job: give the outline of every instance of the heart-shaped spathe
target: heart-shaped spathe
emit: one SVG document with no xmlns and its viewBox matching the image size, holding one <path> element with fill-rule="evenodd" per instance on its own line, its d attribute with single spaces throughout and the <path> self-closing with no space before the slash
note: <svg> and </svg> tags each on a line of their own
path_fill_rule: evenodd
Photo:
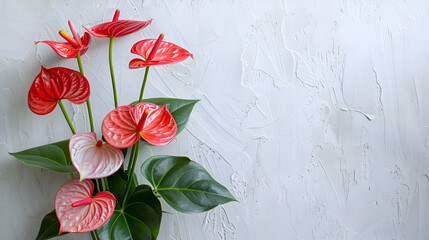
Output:
<svg viewBox="0 0 429 240">
<path fill-rule="evenodd" d="M 81 180 L 86 179 L 90 179 L 103 178 L 111 175 L 117 171 L 121 166 L 124 160 L 124 156 L 120 150 L 106 143 L 103 144 L 101 140 L 97 140 L 97 135 L 93 132 L 88 133 L 79 133 L 72 136 L 70 140 L 69 147 L 72 163 L 79 173 Z"/>
<path fill-rule="evenodd" d="M 160 106 L 150 103 L 139 103 L 136 105 L 129 105 L 121 106 L 109 112 L 103 121 L 102 128 L 102 132 L 104 137 L 109 144 L 117 148 L 127 148 L 135 144 L 140 137 L 151 144 L 157 146 L 162 146 L 166 145 L 172 141 L 176 135 L 177 130 L 177 126 L 171 114 L 168 110 L 166 106 Z"/>
<path fill-rule="evenodd" d="M 131 50 L 131 53 L 136 54 L 142 56 L 144 60 L 136 58 L 130 61 L 129 66 L 130 69 L 140 68 L 145 67 L 159 65 L 170 64 L 179 62 L 183 61 L 190 56 L 193 58 L 193 56 L 190 52 L 183 48 L 172 43 L 163 41 L 162 40 L 165 35 L 161 34 L 158 39 L 148 39 L 142 40 L 134 44 Z"/>
<path fill-rule="evenodd" d="M 146 27 L 151 24 L 152 20 L 147 21 L 125 20 L 119 20 L 120 11 L 117 9 L 111 22 L 102 23 L 91 28 L 84 27 L 86 31 L 93 35 L 97 37 L 106 37 L 117 38 L 122 37 L 140 30 Z"/>
<path fill-rule="evenodd" d="M 34 80 L 28 94 L 28 105 L 31 111 L 37 114 L 42 115 L 48 114 L 54 110 L 59 100 L 66 99 L 75 104 L 82 104 L 90 97 L 90 86 L 88 81 L 81 73 L 71 69 L 60 67 L 56 67 L 49 69 L 42 67 L 40 72 Z"/>
<path fill-rule="evenodd" d="M 55 211 L 60 224 L 60 229 L 59 234 L 66 232 L 73 232 L 80 233 L 93 231 L 101 226 L 110 218 L 114 211 L 115 207 L 115 198 L 112 193 L 105 191 L 99 193 L 92 199 L 92 195 L 94 188 L 92 181 L 88 179 L 81 181 L 77 178 L 68 181 L 61 186 L 56 195 L 55 200 Z"/>
</svg>

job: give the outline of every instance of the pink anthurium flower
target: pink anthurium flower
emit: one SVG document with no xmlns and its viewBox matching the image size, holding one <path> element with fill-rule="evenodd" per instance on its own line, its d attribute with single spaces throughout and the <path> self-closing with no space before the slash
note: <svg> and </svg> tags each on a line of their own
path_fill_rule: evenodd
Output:
<svg viewBox="0 0 429 240">
<path fill-rule="evenodd" d="M 69 20 L 68 23 L 70 28 L 72 32 L 73 37 L 68 34 L 67 32 L 60 30 L 59 33 L 67 42 L 45 41 L 36 41 L 35 44 L 39 43 L 44 43 L 48 45 L 59 55 L 64 58 L 74 58 L 80 51 L 80 55 L 84 55 L 87 52 L 89 43 L 91 38 L 89 34 L 85 32 L 83 36 L 84 37 L 80 37 L 76 29 L 71 20 Z"/>
<path fill-rule="evenodd" d="M 122 152 L 118 149 L 113 147 L 106 143 L 103 144 L 102 140 L 97 140 L 96 134 L 93 132 L 88 133 L 79 133 L 72 136 L 69 143 L 69 149 L 72 163 L 80 175 L 80 180 L 102 178 L 109 176 L 116 172 L 121 166 L 124 160 Z"/>
<path fill-rule="evenodd" d="M 90 88 L 88 80 L 79 72 L 66 68 L 58 67 L 47 69 L 42 66 L 41 71 L 34 80 L 28 94 L 28 104 L 31 111 L 37 114 L 42 115 L 48 114 L 54 110 L 58 101 L 62 99 L 66 99 L 76 104 L 84 103 L 90 97 Z"/>
<path fill-rule="evenodd" d="M 160 146 L 166 145 L 174 139 L 177 130 L 177 126 L 172 116 L 165 106 L 160 106 L 150 103 L 140 103 L 136 105 L 131 105 L 121 106 L 113 110 L 107 115 L 103 121 L 102 128 L 103 135 L 109 144 L 116 148 L 128 148 L 138 141 L 140 137 L 146 141 L 153 145 Z"/>
<path fill-rule="evenodd" d="M 152 20 L 147 21 L 125 20 L 118 20 L 119 18 L 120 10 L 118 9 L 115 13 L 112 21 L 100 24 L 93 27 L 89 29 L 84 27 L 89 33 L 97 37 L 107 37 L 118 38 L 135 32 L 140 30 L 144 28 L 150 24 Z"/>
<path fill-rule="evenodd" d="M 106 191 L 100 192 L 93 197 L 92 196 L 94 190 L 94 186 L 91 180 L 78 181 L 80 180 L 76 178 L 68 181 L 61 186 L 56 195 L 55 200 L 55 211 L 60 224 L 59 234 L 66 232 L 73 232 L 80 233 L 93 231 L 101 226 L 110 218 L 114 211 L 116 201 L 114 195 L 111 193 Z"/>
<path fill-rule="evenodd" d="M 158 39 L 148 39 L 140 41 L 134 44 L 131 50 L 131 53 L 136 54 L 142 56 L 145 60 L 139 59 L 134 59 L 130 61 L 129 66 L 131 69 L 157 65 L 161 65 L 175 63 L 180 62 L 184 60 L 190 56 L 193 57 L 191 53 L 185 49 L 178 46 L 172 43 L 163 41 L 164 35 L 165 34 L 161 33 Z"/>
</svg>

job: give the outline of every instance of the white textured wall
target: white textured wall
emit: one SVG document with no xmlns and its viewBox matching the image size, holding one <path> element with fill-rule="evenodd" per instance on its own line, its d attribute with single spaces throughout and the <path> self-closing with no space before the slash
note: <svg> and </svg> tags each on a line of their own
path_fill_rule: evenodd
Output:
<svg viewBox="0 0 429 240">
<path fill-rule="evenodd" d="M 164 31 L 166 41 L 174 42 L 190 50 L 196 58 L 178 64 L 151 68 L 145 97 L 201 98 L 186 129 L 167 147 L 143 147 L 139 162 L 154 154 L 187 155 L 206 167 L 216 179 L 228 187 L 240 202 L 228 204 L 206 213 L 194 215 L 177 214 L 165 207 L 172 214 L 164 214 L 159 239 L 184 240 L 337 239 L 429 239 L 429 154 L 428 150 L 429 118 L 429 4 L 427 0 L 215 0 L 156 0 L 100 1 L 78 0 L 10 1 L 2 0 L 0 12 L 0 85 L 0 225 L 1 239 L 34 239 L 44 214 L 52 210 L 56 190 L 69 177 L 22 165 L 6 153 L 69 138 L 71 133 L 58 108 L 47 116 L 35 116 L 27 107 L 27 92 L 42 63 L 45 67 L 64 66 L 77 69 L 76 61 L 60 59 L 46 44 L 33 47 L 33 40 L 60 40 L 58 29 L 68 30 L 67 20 L 72 19 L 76 25 L 92 26 L 111 19 L 115 8 L 121 8 L 121 19 L 154 20 L 151 26 L 136 34 L 115 40 L 114 59 L 121 105 L 137 99 L 144 70 L 128 70 L 128 63 L 133 57 L 129 52 L 133 43 L 144 38 L 152 38 Z M 98 130 L 105 115 L 113 107 L 107 56 L 108 39 L 93 39 L 87 54 L 83 58 L 84 69 L 92 88 L 91 101 Z M 85 106 L 66 105 L 79 132 L 88 129 Z M 90 238 L 86 235 L 69 235 L 63 239 Z"/>
</svg>

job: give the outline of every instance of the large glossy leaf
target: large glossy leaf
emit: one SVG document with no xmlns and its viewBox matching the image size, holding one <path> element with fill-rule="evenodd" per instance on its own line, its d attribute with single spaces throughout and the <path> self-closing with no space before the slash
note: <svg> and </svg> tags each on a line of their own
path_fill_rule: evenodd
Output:
<svg viewBox="0 0 429 240">
<path fill-rule="evenodd" d="M 149 99 L 143 99 L 142 102 L 147 102 L 155 104 L 160 106 L 167 105 L 167 108 L 173 117 L 177 125 L 177 130 L 176 135 L 178 135 L 185 127 L 188 121 L 189 121 L 190 115 L 195 105 L 199 100 L 191 100 L 172 98 L 151 98 Z M 138 100 L 130 104 L 134 105 L 138 103 Z"/>
<path fill-rule="evenodd" d="M 75 169 L 71 163 L 69 151 L 69 140 L 67 140 L 58 142 L 37 147 L 14 153 L 8 153 L 13 156 L 22 162 L 26 165 L 43 168 L 56 172 L 61 173 L 70 173 L 75 171 Z"/>
<path fill-rule="evenodd" d="M 57 217 L 56 216 L 55 210 L 53 210 L 44 217 L 41 224 L 36 240 L 40 240 L 49 239 L 55 237 L 60 236 L 59 234 L 60 224 Z M 60 235 L 63 235 L 68 233 L 64 233 Z"/>
<path fill-rule="evenodd" d="M 119 239 L 124 240 L 132 239 L 147 240 L 154 240 L 158 237 L 162 214 L 161 205 L 157 197 L 154 195 L 150 186 L 144 185 L 140 185 L 135 190 L 127 202 L 126 206 L 120 209 L 116 209 L 110 219 L 101 227 L 97 231 L 99 235 L 100 239 L 107 240 Z"/>
<path fill-rule="evenodd" d="M 112 175 L 107 178 L 109 186 L 109 190 L 115 195 L 117 202 L 117 209 L 121 209 L 120 208 L 123 204 L 123 198 L 125 194 L 125 192 L 128 176 L 126 172 L 123 169 L 119 169 L 116 173 Z M 135 180 L 136 178 L 135 176 L 132 180 L 130 192 L 133 192 L 136 186 Z"/>
<path fill-rule="evenodd" d="M 155 190 L 171 207 L 180 212 L 187 213 L 196 213 L 209 210 L 219 205 L 232 201 L 236 201 L 229 191 L 219 183 L 214 180 L 210 175 L 202 166 L 186 157 L 166 156 L 153 156 L 144 162 L 141 169 L 143 175 L 151 183 Z"/>
</svg>

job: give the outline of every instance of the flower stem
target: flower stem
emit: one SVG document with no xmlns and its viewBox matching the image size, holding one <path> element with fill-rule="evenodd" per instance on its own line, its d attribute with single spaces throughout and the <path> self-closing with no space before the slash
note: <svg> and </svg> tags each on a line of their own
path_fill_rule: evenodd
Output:
<svg viewBox="0 0 429 240">
<path fill-rule="evenodd" d="M 109 186 L 107 179 L 108 178 L 103 178 L 106 190 L 106 191 L 110 191 Z"/>
<path fill-rule="evenodd" d="M 81 61 L 81 56 L 79 51 L 78 54 L 76 56 L 79 68 L 81 74 L 84 75 L 84 73 Z"/>
<path fill-rule="evenodd" d="M 60 107 L 67 122 L 73 134 L 76 134 L 76 132 L 68 116 L 63 104 L 62 103 L 60 99 L 58 102 L 58 103 Z"/>
<path fill-rule="evenodd" d="M 70 176 L 73 180 L 75 177 L 73 173 L 72 171 L 71 173 L 69 173 Z"/>
<path fill-rule="evenodd" d="M 90 100 L 89 97 L 86 101 L 88 112 L 90 122 L 90 126 L 91 132 L 95 132 L 94 127 L 92 112 L 91 107 Z"/>
<path fill-rule="evenodd" d="M 91 236 L 91 237 L 93 240 L 97 240 L 97 239 L 94 232 L 97 230 L 95 230 L 90 232 Z"/>
<path fill-rule="evenodd" d="M 94 132 L 94 128 L 92 112 L 91 107 L 90 101 L 89 97 L 86 101 L 89 118 L 91 131 L 92 132 Z M 84 75 L 84 73 L 81 61 L 80 52 L 76 56 L 79 68 L 81 74 Z"/>
<path fill-rule="evenodd" d="M 116 91 L 116 87 L 114 73 L 112 58 L 112 51 L 114 38 L 112 37 L 110 37 L 109 50 L 109 61 L 110 69 L 112 84 L 114 99 L 115 104 L 115 108 L 119 107 L 118 106 L 117 95 Z"/>
<path fill-rule="evenodd" d="M 100 238 L 97 230 L 94 230 L 95 234 L 97 239 L 100 240 Z"/>
<path fill-rule="evenodd" d="M 89 117 L 90 125 L 91 132 L 95 132 L 94 127 L 92 112 L 90 101 L 89 97 L 86 101 L 88 113 Z M 84 73 L 82 65 L 80 51 L 76 56 L 79 68 L 81 74 L 84 75 Z M 100 191 L 103 190 L 103 186 L 101 180 L 97 180 L 98 186 L 99 184 L 99 189 Z M 106 178 L 104 178 L 105 187 L 109 192 L 109 188 L 108 183 Z"/>
<path fill-rule="evenodd" d="M 147 79 L 149 70 L 149 66 L 147 66 L 145 72 L 144 78 L 141 89 L 139 99 L 139 103 L 142 102 L 143 95 Z"/>
<path fill-rule="evenodd" d="M 101 179 L 96 179 L 97 187 L 99 191 L 99 192 L 103 191 L 103 185 Z"/>
<path fill-rule="evenodd" d="M 137 160 L 138 155 L 140 138 L 139 139 L 135 145 L 135 149 L 133 161 L 131 167 L 131 169 L 132 170 L 128 170 L 128 177 L 127 184 L 127 185 L 125 193 L 123 200 L 123 205 L 121 206 L 125 207 L 127 202 L 127 198 L 129 194 L 130 188 L 131 190 L 132 181 L 134 178 L 134 172 Z M 130 166 L 128 166 L 128 169 L 130 168 Z"/>
<path fill-rule="evenodd" d="M 131 167 L 132 161 L 133 157 L 134 159 L 134 154 L 136 145 L 133 145 L 130 156 L 129 161 L 127 167 L 128 165 L 128 170 L 129 168 L 130 165 Z M 128 177 L 131 176 L 128 172 L 127 175 L 128 173 Z M 125 165 L 124 168 L 125 170 Z"/>
</svg>

